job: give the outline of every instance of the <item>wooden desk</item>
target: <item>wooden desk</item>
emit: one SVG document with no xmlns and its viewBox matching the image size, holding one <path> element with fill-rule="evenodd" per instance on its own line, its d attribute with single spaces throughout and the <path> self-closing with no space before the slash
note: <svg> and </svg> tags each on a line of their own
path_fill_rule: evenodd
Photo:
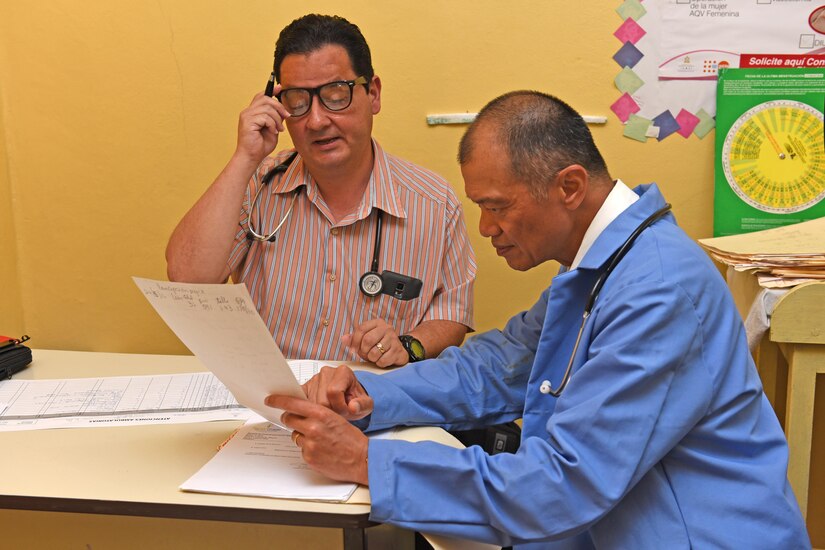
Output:
<svg viewBox="0 0 825 550">
<path fill-rule="evenodd" d="M 817 282 L 800 285 L 791 289 L 776 302 L 771 315 L 769 333 L 762 340 L 756 352 L 757 365 L 766 394 L 784 427 L 789 446 L 788 478 L 793 488 L 803 514 L 808 520 L 809 531 L 815 546 L 823 546 L 822 542 L 817 543 L 817 522 L 813 521 L 814 507 L 809 508 L 809 495 L 811 483 L 811 457 L 814 438 L 814 405 L 816 396 L 817 376 L 825 373 L 825 283 Z M 733 275 L 729 281 L 740 312 L 745 316 L 759 289 L 754 276 L 745 273 Z"/>
<path fill-rule="evenodd" d="M 807 515 L 814 416 L 814 407 L 817 375 L 825 373 L 825 283 L 808 283 L 792 289 L 777 302 L 772 313 L 769 340 L 775 343 L 787 362 L 787 371 L 774 378 L 774 385 L 769 396 L 773 403 L 777 401 L 777 385 L 782 377 L 787 379 L 785 403 L 784 426 L 790 449 L 788 476 L 798 499 L 803 515 Z M 763 348 L 759 363 L 761 371 L 769 371 L 777 365 L 775 353 Z"/>
<path fill-rule="evenodd" d="M 360 487 L 349 503 L 343 504 L 179 492 L 177 487 L 213 456 L 217 446 L 240 424 L 236 420 L 204 423 L 77 429 L 0 432 L 0 448 L 3 452 L 0 480 L 0 529 L 5 547 L 36 547 L 39 538 L 41 547 L 111 547 L 113 541 L 118 548 L 207 548 L 236 547 L 365 548 L 365 529 L 374 525 L 369 519 L 370 508 L 367 488 Z M 69 378 L 195 372 L 207 370 L 192 356 L 167 356 L 33 350 L 34 363 L 15 378 Z M 449 443 L 452 438 L 444 430 L 424 428 L 405 433 L 405 440 L 434 439 Z M 88 539 L 102 530 L 99 524 L 86 530 L 89 514 L 105 516 L 115 524 L 104 541 Z M 217 528 L 208 522 L 235 522 L 242 528 L 227 531 L 229 540 L 220 540 L 221 524 Z M 44 539 L 46 521 L 49 530 L 62 522 L 67 530 L 55 539 Z M 159 519 L 147 522 L 146 517 L 199 521 L 170 523 Z M 73 532 L 73 523 L 79 524 L 80 532 Z M 35 511 L 39 514 L 12 511 Z"/>
</svg>

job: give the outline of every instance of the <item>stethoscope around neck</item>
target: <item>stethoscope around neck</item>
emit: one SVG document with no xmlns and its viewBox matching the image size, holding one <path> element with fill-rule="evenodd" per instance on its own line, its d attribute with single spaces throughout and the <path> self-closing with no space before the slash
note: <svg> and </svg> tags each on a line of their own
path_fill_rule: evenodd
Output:
<svg viewBox="0 0 825 550">
<path fill-rule="evenodd" d="M 273 230 L 269 233 L 265 235 L 258 233 L 253 226 L 253 221 L 256 209 L 259 209 L 261 194 L 276 175 L 286 172 L 286 171 L 297 155 L 297 151 L 295 151 L 281 163 L 277 165 L 264 175 L 262 182 L 253 199 L 252 204 L 247 222 L 247 238 L 259 242 L 273 242 L 277 239 L 277 234 L 291 213 L 297 199 L 298 193 L 296 189 L 291 202 L 286 212 Z"/>
<path fill-rule="evenodd" d="M 553 389 L 549 380 L 544 380 L 541 384 L 539 389 L 542 394 L 549 394 L 555 397 L 559 397 L 565 388 L 570 378 L 574 361 L 582 336 L 585 324 L 591 313 L 593 307 L 608 277 L 630 249 L 635 240 L 643 231 L 661 218 L 671 210 L 671 204 L 667 203 L 642 222 L 608 260 L 607 266 L 599 276 L 590 292 L 585 306 L 581 324 L 564 374 L 560 384 L 557 389 Z"/>
<path fill-rule="evenodd" d="M 369 271 L 365 272 L 359 280 L 359 290 L 367 296 L 374 297 L 383 293 L 401 300 L 410 300 L 419 296 L 423 284 L 420 279 L 388 271 L 378 272 L 380 252 L 382 239 L 382 211 L 376 208 L 375 232 L 373 254 Z M 262 179 L 262 183 L 253 199 L 247 223 L 247 238 L 260 242 L 275 242 L 278 233 L 290 215 L 297 199 L 299 191 L 295 191 L 289 206 L 282 218 L 271 232 L 265 235 L 257 232 L 253 225 L 261 198 L 261 194 L 275 176 L 286 171 L 297 155 L 294 151 L 289 157 L 266 173 Z"/>
</svg>

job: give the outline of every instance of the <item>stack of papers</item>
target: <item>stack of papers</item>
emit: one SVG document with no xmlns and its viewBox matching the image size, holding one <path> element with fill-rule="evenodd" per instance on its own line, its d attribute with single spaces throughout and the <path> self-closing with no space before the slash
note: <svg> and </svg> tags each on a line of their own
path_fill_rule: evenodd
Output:
<svg viewBox="0 0 825 550">
<path fill-rule="evenodd" d="M 785 288 L 812 281 L 825 280 L 825 217 L 796 224 L 762 231 L 730 236 L 704 239 L 698 241 L 715 260 L 732 267 L 738 271 L 755 271 L 760 285 L 766 288 Z"/>
</svg>

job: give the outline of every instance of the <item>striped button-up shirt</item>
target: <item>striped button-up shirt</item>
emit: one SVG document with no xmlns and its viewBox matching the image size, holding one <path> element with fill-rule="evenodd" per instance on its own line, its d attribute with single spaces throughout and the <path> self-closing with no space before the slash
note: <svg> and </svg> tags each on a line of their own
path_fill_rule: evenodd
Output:
<svg viewBox="0 0 825 550">
<path fill-rule="evenodd" d="M 259 195 L 252 222 L 257 233 L 266 235 L 284 220 L 274 242 L 251 241 L 247 235 L 252 202 L 267 171 L 290 156 L 290 150 L 264 160 L 249 184 L 229 264 L 234 282 L 245 282 L 259 312 L 286 357 L 343 360 L 358 358 L 341 343 L 339 338 L 367 320 L 379 318 L 389 322 L 399 334 L 407 333 L 426 320 L 451 320 L 472 328 L 472 300 L 476 266 L 459 200 L 448 183 L 434 173 L 389 154 L 373 141 L 375 160 L 372 175 L 359 208 L 336 223 L 300 156 L 296 156 L 284 173 L 277 175 Z M 406 302 L 383 294 L 371 298 L 359 291 L 359 278 L 371 268 L 376 232 L 377 209 L 383 211 L 378 273 L 387 270 L 423 280 L 420 297 Z M 292 213 L 286 214 L 295 197 Z"/>
</svg>

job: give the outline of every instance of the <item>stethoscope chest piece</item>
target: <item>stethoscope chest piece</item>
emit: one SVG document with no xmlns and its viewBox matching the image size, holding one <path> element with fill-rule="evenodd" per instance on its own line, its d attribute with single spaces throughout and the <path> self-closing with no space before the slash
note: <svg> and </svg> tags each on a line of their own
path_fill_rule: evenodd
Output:
<svg viewBox="0 0 825 550">
<path fill-rule="evenodd" d="M 383 280 L 380 274 L 374 271 L 368 271 L 362 275 L 359 281 L 359 286 L 362 292 L 366 295 L 372 297 L 376 296 L 381 293 L 383 286 Z"/>
</svg>

